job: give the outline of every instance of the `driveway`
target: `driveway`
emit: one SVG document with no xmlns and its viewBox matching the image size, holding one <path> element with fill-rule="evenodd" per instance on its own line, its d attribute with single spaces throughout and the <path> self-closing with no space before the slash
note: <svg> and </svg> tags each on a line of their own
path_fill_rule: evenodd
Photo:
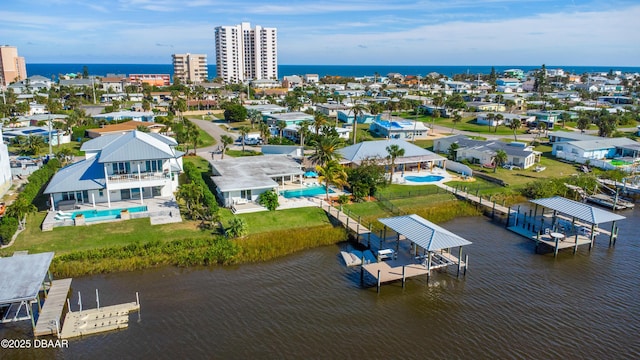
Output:
<svg viewBox="0 0 640 360">
<path fill-rule="evenodd" d="M 234 139 L 234 143 L 229 146 L 228 149 L 238 150 L 242 150 L 242 147 L 240 143 L 235 141 L 239 135 L 238 133 L 228 132 L 217 123 L 211 121 L 198 119 L 189 119 L 195 124 L 214 138 L 217 144 L 207 147 L 197 149 L 197 155 L 207 159 L 212 159 L 217 158 L 222 143 L 221 138 L 222 135 L 227 135 Z M 261 151 L 260 147 L 251 146 L 245 145 L 245 150 Z"/>
</svg>

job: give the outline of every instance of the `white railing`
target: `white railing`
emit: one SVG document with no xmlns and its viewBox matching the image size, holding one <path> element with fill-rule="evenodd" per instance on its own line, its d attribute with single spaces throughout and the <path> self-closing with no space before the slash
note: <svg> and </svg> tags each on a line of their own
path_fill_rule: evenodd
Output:
<svg viewBox="0 0 640 360">
<path fill-rule="evenodd" d="M 161 180 L 170 179 L 170 173 L 154 172 L 143 172 L 138 175 L 137 173 L 129 174 L 121 174 L 109 175 L 108 180 L 111 182 L 129 182 L 141 180 L 143 181 L 154 180 Z"/>
</svg>

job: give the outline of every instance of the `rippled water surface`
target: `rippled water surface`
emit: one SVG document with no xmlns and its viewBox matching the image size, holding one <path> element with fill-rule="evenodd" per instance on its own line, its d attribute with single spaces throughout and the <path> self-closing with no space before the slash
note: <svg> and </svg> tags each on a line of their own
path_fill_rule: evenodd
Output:
<svg viewBox="0 0 640 360">
<path fill-rule="evenodd" d="M 77 278 L 73 280 L 72 308 L 77 309 L 77 292 L 81 291 L 85 307 L 95 307 L 95 288 L 99 289 L 101 305 L 133 301 L 138 290 L 142 306 L 141 314 L 131 314 L 129 329 L 71 340 L 68 348 L 63 350 L 4 351 L 0 358 L 82 358 L 105 359 L 156 358 L 205 359 L 287 358 L 420 359 L 586 359 L 623 359 L 640 358 L 640 304 L 640 238 L 634 228 L 640 222 L 640 211 L 623 213 L 628 219 L 620 223 L 619 241 L 612 249 L 605 238 L 600 238 L 591 253 L 585 246 L 574 256 L 571 251 L 562 251 L 559 256 L 533 254 L 534 243 L 513 234 L 483 217 L 463 218 L 444 224 L 446 228 L 474 242 L 467 249 L 470 264 L 466 279 L 438 272 L 427 285 L 426 278 L 409 279 L 404 290 L 399 283 L 384 285 L 379 295 L 374 287 L 361 288 L 359 271 L 345 268 L 338 256 L 341 245 L 314 249 L 268 263 L 229 268 L 200 268 L 182 269 L 170 267 L 136 272 Z M 0 338 L 31 338 L 30 324 L 26 323 L 0 326 Z"/>
</svg>

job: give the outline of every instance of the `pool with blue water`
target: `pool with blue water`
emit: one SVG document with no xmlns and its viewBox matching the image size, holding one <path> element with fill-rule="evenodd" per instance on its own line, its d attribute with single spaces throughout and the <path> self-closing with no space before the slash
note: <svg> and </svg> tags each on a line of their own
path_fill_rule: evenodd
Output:
<svg viewBox="0 0 640 360">
<path fill-rule="evenodd" d="M 421 183 L 436 182 L 440 181 L 441 180 L 445 178 L 443 176 L 435 175 L 428 175 L 426 176 L 407 176 L 404 178 L 408 181 Z"/>
<path fill-rule="evenodd" d="M 86 210 L 76 211 L 72 212 L 71 218 L 75 219 L 77 215 L 82 214 L 84 217 L 86 222 L 98 221 L 118 219 L 122 210 L 124 209 L 118 209 L 96 210 Z M 125 209 L 131 213 L 143 212 L 148 211 L 147 206 L 138 206 Z"/>
<path fill-rule="evenodd" d="M 308 187 L 299 189 L 285 190 L 279 193 L 286 198 L 308 197 L 326 194 L 325 186 L 314 186 L 312 187 Z M 334 190 L 329 189 L 329 193 L 334 193 Z"/>
</svg>

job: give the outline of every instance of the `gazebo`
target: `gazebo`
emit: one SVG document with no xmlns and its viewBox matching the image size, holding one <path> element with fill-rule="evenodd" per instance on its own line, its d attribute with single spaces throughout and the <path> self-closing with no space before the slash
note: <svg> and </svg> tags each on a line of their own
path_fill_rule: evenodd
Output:
<svg viewBox="0 0 640 360">
<path fill-rule="evenodd" d="M 36 325 L 33 311 L 33 305 L 37 304 L 38 310 L 41 310 L 41 301 L 39 293 L 42 289 L 46 293 L 51 286 L 52 280 L 49 267 L 54 255 L 53 251 L 52 252 L 24 255 L 17 254 L 13 256 L 9 257 L 0 258 L 0 302 L 0 323 L 7 323 L 30 319 L 35 332 Z"/>
<path fill-rule="evenodd" d="M 411 242 L 413 254 L 416 258 L 424 259 L 426 268 L 429 276 L 432 269 L 457 265 L 459 275 L 462 267 L 464 266 L 466 272 L 467 260 L 462 261 L 462 246 L 471 245 L 471 242 L 425 219 L 415 214 L 388 218 L 377 219 L 383 224 L 394 231 L 398 234 L 398 242 L 403 237 Z M 458 257 L 454 256 L 451 252 L 451 248 L 458 247 Z M 422 255 L 420 255 L 420 249 L 422 249 Z"/>
</svg>

